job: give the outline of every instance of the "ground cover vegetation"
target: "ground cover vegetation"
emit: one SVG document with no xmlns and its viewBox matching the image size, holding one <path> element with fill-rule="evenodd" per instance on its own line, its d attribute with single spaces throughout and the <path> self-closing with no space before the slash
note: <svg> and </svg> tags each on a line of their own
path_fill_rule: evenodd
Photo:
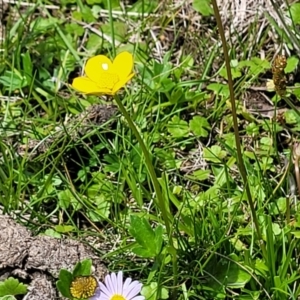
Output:
<svg viewBox="0 0 300 300">
<path fill-rule="evenodd" d="M 34 233 L 59 238 L 70 237 L 91 246 L 113 274 L 109 280 L 117 285 L 128 276 L 143 283 L 141 294 L 148 299 L 300 299 L 299 230 L 300 225 L 299 204 L 300 181 L 299 168 L 300 78 L 298 69 L 300 48 L 300 4 L 295 1 L 208 1 L 107 0 L 15 1 L 1 0 L 0 114 L 0 205 L 2 214 L 10 215 Z M 117 292 L 91 278 L 92 260 L 77 263 L 73 270 L 62 269 L 56 287 L 67 298 L 98 299 L 94 288 L 100 286 L 112 293 Z M 0 299 L 22 299 L 28 283 L 16 275 L 0 282 Z M 133 299 L 123 294 L 110 299 Z M 109 78 L 100 72 L 112 70 Z M 133 286 L 142 287 L 135 281 Z"/>
</svg>

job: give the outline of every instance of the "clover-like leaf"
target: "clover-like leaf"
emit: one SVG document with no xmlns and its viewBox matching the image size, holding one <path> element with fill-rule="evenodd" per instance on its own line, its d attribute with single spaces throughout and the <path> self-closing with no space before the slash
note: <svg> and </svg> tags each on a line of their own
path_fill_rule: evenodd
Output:
<svg viewBox="0 0 300 300">
<path fill-rule="evenodd" d="M 188 123 L 186 121 L 182 120 L 177 116 L 174 116 L 171 121 L 168 122 L 168 132 L 175 138 L 180 138 L 187 137 L 189 133 Z"/>
<path fill-rule="evenodd" d="M 14 278 L 10 277 L 9 278 L 4 281 L 5 282 L 0 282 L 0 296 L 15 295 L 27 294 L 27 285 L 24 284 L 19 282 L 20 281 Z"/>
<path fill-rule="evenodd" d="M 208 135 L 208 131 L 205 129 L 210 129 L 211 127 L 206 118 L 199 116 L 194 116 L 192 120 L 191 120 L 189 124 L 192 131 L 197 137 L 207 137 Z"/>
</svg>

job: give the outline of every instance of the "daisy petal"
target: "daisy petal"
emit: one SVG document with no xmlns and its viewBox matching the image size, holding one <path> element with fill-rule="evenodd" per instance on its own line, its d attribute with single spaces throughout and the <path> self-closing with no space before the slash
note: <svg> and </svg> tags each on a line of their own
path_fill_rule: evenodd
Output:
<svg viewBox="0 0 300 300">
<path fill-rule="evenodd" d="M 125 291 L 128 287 L 132 281 L 132 280 L 129 276 L 125 281 L 123 285 L 123 291 Z"/>
<path fill-rule="evenodd" d="M 100 287 L 102 294 L 106 294 L 104 295 L 109 296 L 111 294 L 107 287 L 102 283 L 100 281 Z"/>
<path fill-rule="evenodd" d="M 122 52 L 117 55 L 113 62 L 113 72 L 119 75 L 120 79 L 120 80 L 124 80 L 126 78 L 132 73 L 133 67 L 133 57 L 131 53 L 124 51 L 126 52 Z"/>
<path fill-rule="evenodd" d="M 102 74 L 107 71 L 111 72 L 112 68 L 112 64 L 111 60 L 107 57 L 103 55 L 98 55 L 93 57 L 88 60 L 85 66 L 85 72 L 88 78 L 92 80 L 92 81 L 99 82 L 101 81 Z"/>
<path fill-rule="evenodd" d="M 114 299 L 133 300 L 145 300 L 146 297 L 138 295 L 140 292 L 143 284 L 136 280 L 133 282 L 131 278 L 127 278 L 123 284 L 123 272 L 119 271 L 118 273 L 112 273 L 105 277 L 105 284 L 100 282 L 99 286 L 101 290 L 101 293 L 98 299 L 91 299 L 94 300 L 110 300 Z"/>
<path fill-rule="evenodd" d="M 123 272 L 121 271 L 119 271 L 117 275 L 116 289 L 116 293 L 118 294 L 122 294 L 123 290 Z"/>
<path fill-rule="evenodd" d="M 117 285 L 117 278 L 116 273 L 112 273 L 111 275 L 112 289 L 113 292 L 116 293 Z"/>
<path fill-rule="evenodd" d="M 143 296 L 138 296 L 136 297 L 135 297 L 129 300 L 145 300 L 145 297 Z M 107 299 L 102 299 L 105 300 Z"/>
<path fill-rule="evenodd" d="M 137 295 L 141 290 L 142 286 L 142 284 L 137 281 L 134 281 L 128 286 L 126 292 L 124 289 L 123 294 L 126 298 L 130 299 Z"/>
<path fill-rule="evenodd" d="M 114 293 L 114 287 L 112 283 L 111 276 L 109 275 L 108 274 L 105 278 L 105 282 L 107 289 L 108 290 L 110 294 Z"/>
</svg>

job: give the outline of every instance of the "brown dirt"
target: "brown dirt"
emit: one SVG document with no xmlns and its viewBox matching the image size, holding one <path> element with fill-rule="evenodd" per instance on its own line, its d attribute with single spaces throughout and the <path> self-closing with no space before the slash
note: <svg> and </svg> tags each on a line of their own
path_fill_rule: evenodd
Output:
<svg viewBox="0 0 300 300">
<path fill-rule="evenodd" d="M 55 282 L 58 277 L 60 269 L 64 268 L 71 271 L 78 262 L 87 258 L 92 259 L 94 269 L 93 274 L 101 280 L 104 276 L 107 270 L 99 258 L 90 248 L 79 242 L 68 238 L 58 239 L 46 236 L 33 236 L 31 232 L 23 226 L 17 223 L 9 217 L 0 215 L 0 243 L 1 247 L 0 256 L 0 281 L 4 280 L 9 277 L 18 278 L 21 282 L 28 283 L 28 292 L 23 298 L 23 300 L 62 299 L 55 287 Z"/>
</svg>

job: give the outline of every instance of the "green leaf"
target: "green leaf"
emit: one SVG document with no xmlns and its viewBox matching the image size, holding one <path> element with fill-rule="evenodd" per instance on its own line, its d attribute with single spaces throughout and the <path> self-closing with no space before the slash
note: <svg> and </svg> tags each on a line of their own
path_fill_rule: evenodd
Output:
<svg viewBox="0 0 300 300">
<path fill-rule="evenodd" d="M 25 284 L 21 283 L 16 279 L 11 277 L 10 277 L 3 282 L 0 282 L 0 296 L 13 295 L 27 294 L 27 287 Z"/>
<path fill-rule="evenodd" d="M 57 288 L 63 296 L 68 298 L 72 300 L 72 296 L 70 292 L 70 286 L 73 279 L 73 274 L 68 271 L 64 269 L 61 269 L 59 274 L 59 278 L 57 282 L 56 283 Z"/>
<path fill-rule="evenodd" d="M 130 10 L 130 11 L 134 12 L 143 13 L 150 13 L 154 12 L 158 5 L 158 0 L 149 0 L 147 1 L 136 1 L 132 6 Z"/>
<path fill-rule="evenodd" d="M 298 66 L 299 60 L 296 56 L 292 56 L 287 59 L 287 65 L 285 69 L 285 73 L 290 73 L 296 70 L 297 66 Z"/>
<path fill-rule="evenodd" d="M 54 227 L 57 232 L 64 233 L 72 232 L 75 228 L 74 226 L 68 225 L 57 225 Z"/>
<path fill-rule="evenodd" d="M 51 228 L 46 230 L 45 229 L 44 235 L 56 238 L 60 238 L 63 236 L 56 231 Z"/>
<path fill-rule="evenodd" d="M 157 294 L 158 286 L 157 282 L 152 282 L 149 284 L 144 286 L 141 292 L 141 295 L 146 296 L 144 297 L 148 300 L 153 300 L 157 299 Z M 160 296 L 159 300 L 160 299 L 167 299 L 169 298 L 169 294 L 167 289 L 163 287 L 162 286 Z"/>
<path fill-rule="evenodd" d="M 56 283 L 56 285 L 61 294 L 65 297 L 70 298 L 68 299 L 73 299 L 71 294 L 70 291 L 70 286 L 73 279 L 78 276 L 86 276 L 91 275 L 91 271 L 92 263 L 91 259 L 87 259 L 80 262 L 78 262 L 74 268 L 73 273 L 71 273 L 65 269 L 61 269 L 59 275 L 59 279 Z"/>
<path fill-rule="evenodd" d="M 232 67 L 231 65 L 231 74 L 233 79 L 234 79 L 238 78 L 242 76 L 242 74 L 239 67 Z M 219 73 L 221 76 L 227 80 L 228 80 L 227 70 L 226 67 L 222 67 Z"/>
<path fill-rule="evenodd" d="M 90 5 L 96 4 L 100 4 L 104 1 L 102 0 L 86 0 L 86 3 Z"/>
<path fill-rule="evenodd" d="M 92 52 L 96 52 L 97 50 L 103 46 L 103 38 L 100 36 L 90 32 L 88 40 L 86 44 L 86 48 L 90 51 Z"/>
<path fill-rule="evenodd" d="M 139 245 L 133 249 L 133 252 L 140 256 L 145 257 L 155 257 L 160 253 L 162 245 L 162 238 L 163 230 L 161 225 L 157 226 L 155 230 L 152 229 L 147 219 L 136 216 L 130 216 L 130 226 L 129 230 L 130 234 L 134 237 Z"/>
<path fill-rule="evenodd" d="M 299 239 L 300 237 L 300 231 L 291 231 L 291 234 L 293 234 L 295 238 Z"/>
<path fill-rule="evenodd" d="M 154 151 L 156 157 L 161 160 L 162 163 L 165 169 L 174 169 L 176 168 L 175 153 L 173 150 L 169 149 L 155 148 Z"/>
<path fill-rule="evenodd" d="M 26 79 L 26 77 L 23 77 L 19 74 L 9 71 L 5 71 L 4 75 L 0 77 L 0 83 L 2 83 L 4 87 L 10 88 L 9 89 L 9 91 L 13 91 L 19 89 L 20 89 L 28 85 L 28 83 Z"/>
<path fill-rule="evenodd" d="M 227 154 L 226 151 L 222 150 L 221 146 L 215 145 L 209 148 L 204 148 L 204 157 L 206 160 L 218 163 L 220 163 Z"/>
<path fill-rule="evenodd" d="M 193 3 L 193 7 L 196 11 L 200 13 L 204 16 L 208 16 L 213 15 L 213 10 L 210 5 L 210 0 L 194 0 Z"/>
<path fill-rule="evenodd" d="M 114 22 L 114 31 L 115 39 L 121 42 L 124 42 L 128 31 L 128 27 L 127 27 L 126 23 L 122 22 Z M 111 25 L 109 24 L 105 24 L 101 26 L 103 33 L 111 37 L 112 36 Z"/>
<path fill-rule="evenodd" d="M 212 83 L 207 86 L 207 89 L 215 92 L 215 94 L 223 96 L 227 98 L 228 96 L 229 98 L 229 89 L 228 85 L 223 84 L 219 83 Z"/>
<path fill-rule="evenodd" d="M 300 24 L 300 3 L 294 3 L 290 8 L 290 13 L 294 23 L 296 24 Z"/>
<path fill-rule="evenodd" d="M 241 61 L 239 64 L 239 66 L 240 68 L 245 67 L 249 67 L 248 73 L 256 76 L 261 73 L 271 68 L 271 66 L 270 62 L 265 59 L 263 61 L 261 58 L 257 57 L 254 57 L 250 59 L 252 60 Z"/>
<path fill-rule="evenodd" d="M 163 242 L 163 227 L 160 225 L 158 225 L 154 230 L 155 235 L 155 239 L 156 253 L 159 254 L 161 250 Z"/>
<path fill-rule="evenodd" d="M 87 259 L 77 263 L 73 271 L 73 275 L 74 277 L 79 276 L 86 276 L 91 275 L 92 260 L 91 259 Z"/>
<path fill-rule="evenodd" d="M 77 34 L 75 35 L 82 36 L 84 33 L 84 28 L 81 26 L 75 23 L 70 23 L 72 24 L 66 24 L 65 27 L 66 32 L 72 34 L 72 35 Z"/>
<path fill-rule="evenodd" d="M 204 170 L 200 169 L 195 171 L 191 174 L 193 175 L 188 175 L 185 177 L 190 178 L 196 180 L 202 181 L 208 179 L 211 173 L 211 171 L 209 170 Z"/>
<path fill-rule="evenodd" d="M 25 54 L 21 54 L 23 66 L 24 74 L 24 75 L 26 78 L 29 86 L 31 83 L 31 82 L 33 75 L 33 67 L 30 55 L 31 54 L 27 51 Z"/>
<path fill-rule="evenodd" d="M 188 124 L 186 121 L 182 120 L 177 116 L 174 116 L 171 121 L 168 122 L 168 132 L 175 138 L 179 138 L 188 137 L 189 131 Z"/>
<path fill-rule="evenodd" d="M 96 19 L 95 19 L 91 10 L 92 9 L 87 6 L 83 6 L 83 9 L 81 10 L 83 21 L 88 22 L 86 23 L 91 23 L 96 21 Z"/>
<path fill-rule="evenodd" d="M 48 18 L 40 17 L 35 20 L 31 22 L 30 23 L 30 31 L 37 33 L 38 32 L 45 32 L 49 29 L 55 28 L 54 27 L 54 25 L 60 22 L 55 18 Z"/>
<path fill-rule="evenodd" d="M 211 127 L 206 118 L 199 116 L 194 116 L 192 120 L 190 121 L 189 125 L 191 130 L 194 134 L 195 136 L 200 137 L 207 137 L 208 135 L 208 131 L 205 129 L 210 129 Z"/>
<path fill-rule="evenodd" d="M 97 195 L 99 196 L 94 196 L 92 199 L 97 208 L 95 209 L 88 210 L 87 214 L 91 219 L 94 222 L 100 221 L 109 217 L 111 205 L 111 203 L 105 193 L 101 194 Z"/>
<path fill-rule="evenodd" d="M 0 300 L 16 300 L 16 298 L 15 297 L 10 295 L 5 295 L 7 296 L 0 297 Z"/>
<path fill-rule="evenodd" d="M 215 275 L 215 279 L 211 281 L 211 287 L 212 287 L 216 288 L 220 286 L 220 284 L 227 286 L 225 287 L 240 289 L 238 288 L 243 288 L 249 281 L 251 279 L 251 275 L 245 270 L 235 263 L 225 263 L 222 265 L 223 264 L 218 264 L 218 270 L 216 274 Z"/>
<path fill-rule="evenodd" d="M 71 199 L 73 196 L 70 190 L 68 188 L 67 190 L 61 191 L 57 194 L 58 200 L 59 200 L 58 203 L 59 207 L 63 209 L 68 209 L 69 205 L 70 205 Z"/>
<path fill-rule="evenodd" d="M 273 202 L 270 202 L 268 206 L 269 206 L 269 210 L 272 215 L 276 215 L 283 214 L 286 212 L 287 205 L 287 201 L 285 197 L 280 197 L 280 198 Z"/>
</svg>

